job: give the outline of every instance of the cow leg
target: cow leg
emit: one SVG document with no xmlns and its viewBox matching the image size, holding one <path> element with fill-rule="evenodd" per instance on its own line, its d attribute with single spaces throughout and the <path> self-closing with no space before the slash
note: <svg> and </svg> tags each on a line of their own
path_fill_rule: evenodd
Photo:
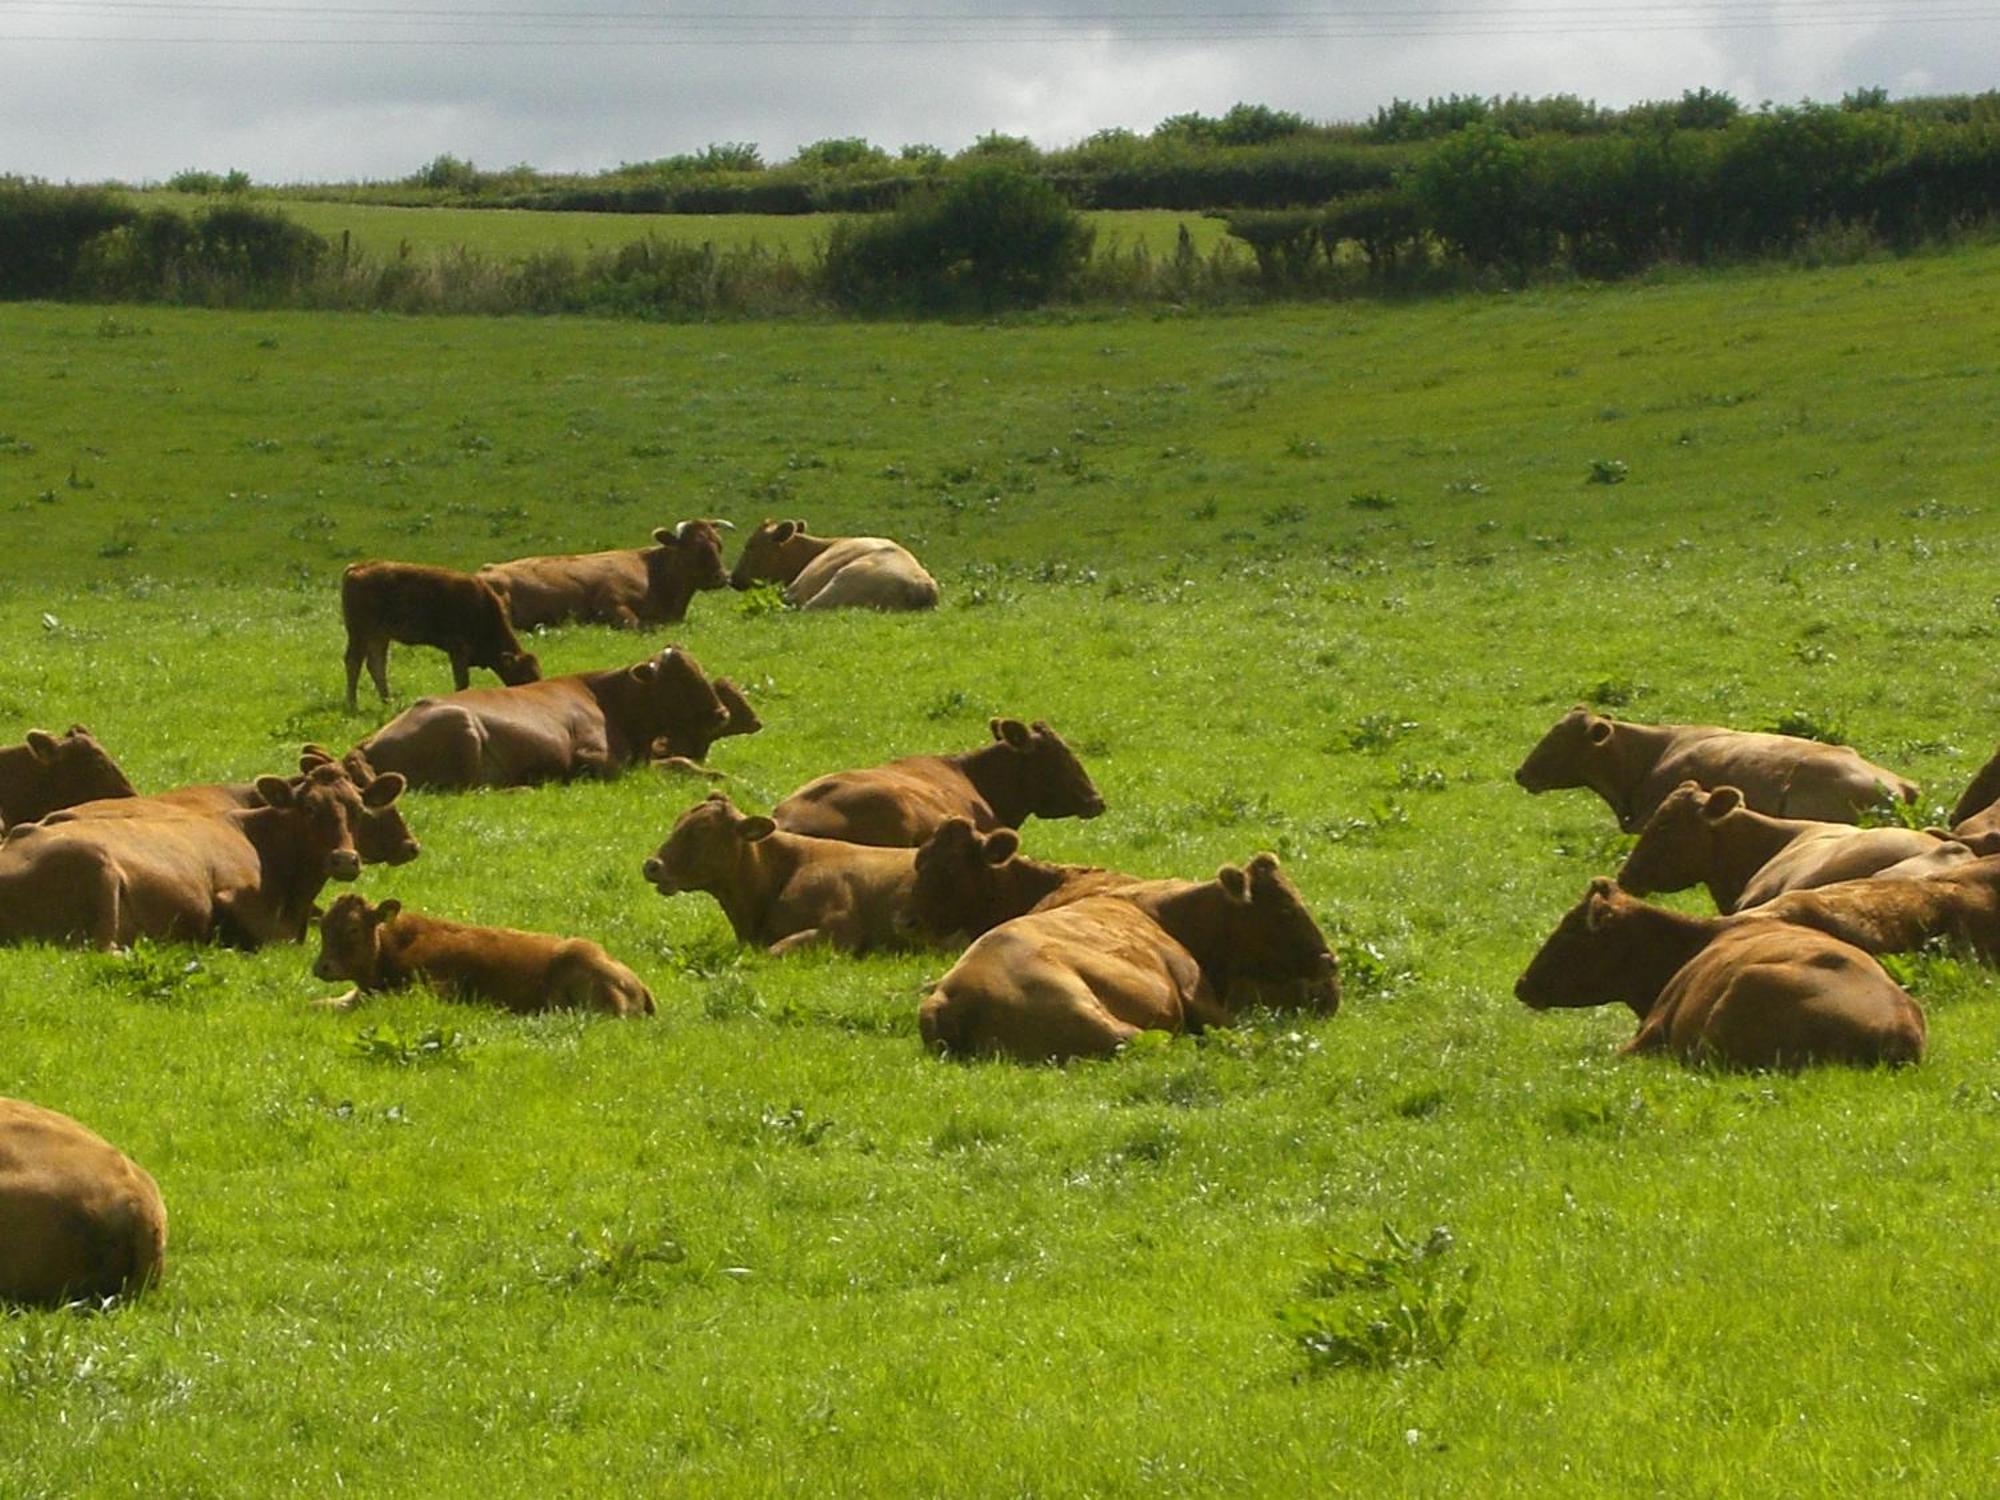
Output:
<svg viewBox="0 0 2000 1500">
<path fill-rule="evenodd" d="M 350 630 L 345 655 L 347 709 L 351 712 L 357 711 L 357 692 L 359 676 L 367 653 L 366 645 Z"/>
<path fill-rule="evenodd" d="M 449 655 L 454 678 L 454 685 L 457 690 L 464 691 L 470 687 L 470 669 L 469 654 L 462 646 L 449 649 Z"/>
<path fill-rule="evenodd" d="M 825 928 L 815 927 L 793 933 L 770 945 L 767 951 L 774 956 L 781 956 L 815 944 L 824 944 L 835 946 L 833 935 Z"/>
<path fill-rule="evenodd" d="M 368 670 L 382 701 L 386 703 L 391 695 L 386 667 L 389 641 L 384 639 L 370 644 L 367 656 Z"/>
</svg>

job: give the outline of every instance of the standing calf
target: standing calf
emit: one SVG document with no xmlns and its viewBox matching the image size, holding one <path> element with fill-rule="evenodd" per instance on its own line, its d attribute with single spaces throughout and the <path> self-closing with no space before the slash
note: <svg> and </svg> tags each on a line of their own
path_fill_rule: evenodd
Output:
<svg viewBox="0 0 2000 1500">
<path fill-rule="evenodd" d="M 388 647 L 391 641 L 442 648 L 450 659 L 456 689 L 467 689 L 472 665 L 491 670 L 510 686 L 536 681 L 542 676 L 537 658 L 522 650 L 501 597 L 482 579 L 443 568 L 377 560 L 350 564 L 343 573 L 341 603 L 348 638 L 345 657 L 348 710 L 355 710 L 359 675 L 364 662 L 383 702 L 391 696 L 386 669 Z"/>
</svg>

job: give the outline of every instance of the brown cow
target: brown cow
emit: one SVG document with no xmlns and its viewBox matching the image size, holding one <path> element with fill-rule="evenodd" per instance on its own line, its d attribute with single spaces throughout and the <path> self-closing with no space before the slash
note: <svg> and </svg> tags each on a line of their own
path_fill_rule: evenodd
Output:
<svg viewBox="0 0 2000 1500">
<path fill-rule="evenodd" d="M 1967 842 L 1981 855 L 2000 853 L 2000 749 L 1972 779 L 1951 813 L 1952 835 Z"/>
<path fill-rule="evenodd" d="M 1970 850 L 1935 833 L 1894 827 L 1859 829 L 1849 824 L 1778 818 L 1748 809 L 1736 787 L 1722 787 L 1709 791 L 1690 780 L 1676 788 L 1650 816 L 1617 878 L 1619 886 L 1635 895 L 1674 891 L 1705 882 L 1720 912 L 1729 913 L 1757 907 L 1786 891 L 1887 874 L 1894 867 L 1898 878 L 1911 878 L 1973 857 Z"/>
<path fill-rule="evenodd" d="M 1224 866 L 1212 882 L 1152 881 L 1042 909 L 1003 923 L 976 939 L 919 1008 L 919 1029 L 927 1046 L 955 1055 L 999 1054 L 1029 1061 L 1110 1055 L 1143 1030 L 1193 1031 L 1232 1023 L 1234 999 L 1254 992 L 1267 999 L 1273 991 L 1330 1014 L 1339 1004 L 1337 964 L 1317 926 L 1271 854 L 1259 854 L 1243 869 Z"/>
<path fill-rule="evenodd" d="M 49 1306 L 80 1299 L 101 1299 L 140 1291 L 163 1274 L 167 1224 L 166 1209 L 154 1179 L 124 1154 L 70 1117 L 18 1100 L 0 1097 L 0 1302 Z"/>
<path fill-rule="evenodd" d="M 685 723 L 658 739 L 651 748 L 651 755 L 662 769 L 694 770 L 695 764 L 703 760 L 714 742 L 722 738 L 759 733 L 763 727 L 760 717 L 730 678 L 716 678 L 711 686 L 727 717 L 719 728 L 710 728 L 703 724 Z"/>
<path fill-rule="evenodd" d="M 454 999 L 490 1003 L 519 1014 L 562 1009 L 595 1010 L 622 1017 L 655 1014 L 655 998 L 635 974 L 594 941 L 512 929 L 471 926 L 406 912 L 394 898 L 374 906 L 351 892 L 335 900 L 320 921 L 322 949 L 313 971 L 322 980 L 352 980 L 356 988 L 325 1004 L 348 1009 L 362 992 L 383 992 L 421 981 Z"/>
<path fill-rule="evenodd" d="M 490 584 L 506 603 L 516 628 L 526 630 L 573 621 L 631 628 L 683 621 L 694 592 L 722 588 L 730 582 L 722 558 L 721 528 L 734 529 L 725 520 L 693 519 L 653 531 L 654 547 L 581 554 L 540 556 L 481 566 L 476 575 Z"/>
<path fill-rule="evenodd" d="M 993 743 L 958 754 L 910 756 L 878 767 L 834 773 L 814 780 L 779 802 L 771 816 L 786 831 L 876 845 L 913 847 L 922 844 L 948 819 L 962 815 L 980 830 L 1017 826 L 1029 816 L 1093 818 L 1104 811 L 1104 801 L 1073 752 L 1046 723 L 994 718 L 990 725 Z"/>
<path fill-rule="evenodd" d="M 487 582 L 471 575 L 439 567 L 386 561 L 350 563 L 342 575 L 341 604 L 348 639 L 345 657 L 348 709 L 356 710 L 358 678 L 364 662 L 383 702 L 391 696 L 385 663 L 391 641 L 442 648 L 450 659 L 456 689 L 469 687 L 472 666 L 494 671 L 506 685 L 517 685 L 541 679 L 539 660 L 523 649 L 509 620 L 506 604 Z"/>
<path fill-rule="evenodd" d="M 1037 909 L 1046 909 L 1080 898 L 1139 883 L 1140 878 L 1101 868 L 1043 862 L 1019 853 L 1019 835 L 1006 827 L 981 834 L 963 817 L 947 820 L 915 854 L 915 877 L 905 924 L 909 930 L 939 939 L 960 935 L 969 942 L 997 925 Z"/>
<path fill-rule="evenodd" d="M 397 771 L 422 788 L 519 786 L 586 775 L 608 777 L 647 759 L 656 739 L 672 744 L 719 733 L 730 716 L 695 659 L 671 645 L 655 657 L 627 668 L 560 676 L 519 687 L 471 690 L 439 698 L 423 698 L 355 748 L 375 771 Z"/>
<path fill-rule="evenodd" d="M 1702 918 L 1644 904 L 1599 876 L 1540 949 L 1516 985 L 1516 997 L 1533 1009 L 1586 1007 L 1622 1000 L 1640 1018 L 1640 1029 L 1622 1050 L 1624 1056 L 1663 1050 L 1683 1061 L 1746 1068 L 1794 1068 L 1817 1061 L 1867 1065 L 1917 1062 L 1924 1054 L 1927 1029 L 1920 1009 L 1866 952 L 1820 932 L 1757 915 L 1738 918 Z"/>
<path fill-rule="evenodd" d="M 1612 807 L 1624 832 L 1635 832 L 1681 781 L 1692 780 L 1710 789 L 1725 785 L 1738 787 L 1750 808 L 1778 816 L 1851 823 L 1888 793 L 1908 803 L 1919 795 L 1916 784 L 1866 760 L 1849 748 L 1787 736 L 1694 725 L 1643 725 L 1608 719 L 1578 705 L 1552 727 L 1515 772 L 1515 780 L 1533 795 L 1557 788 L 1590 787 Z"/>
<path fill-rule="evenodd" d="M 857 607 L 885 610 L 921 610 L 935 608 L 939 598 L 938 585 L 917 559 L 897 542 L 877 537 L 826 538 L 810 536 L 801 520 L 766 520 L 749 536 L 729 581 L 739 591 L 765 581 L 785 585 L 786 601 L 804 610 Z"/>
<path fill-rule="evenodd" d="M 297 790 L 282 777 L 262 777 L 256 785 L 264 806 L 222 814 L 160 811 L 155 817 L 90 819 L 29 826 L 0 845 L 0 941 L 79 942 L 102 949 L 128 946 L 137 939 L 230 942 L 244 947 L 302 939 L 317 896 L 327 880 L 353 880 L 361 868 L 352 833 L 364 807 L 386 808 L 405 786 L 400 775 L 383 775 L 361 793 L 339 767 L 327 765 L 307 776 Z"/>
<path fill-rule="evenodd" d="M 135 788 L 85 727 L 74 725 L 60 738 L 38 729 L 29 731 L 22 745 L 0 748 L 0 828 L 35 821 L 52 811 L 95 799 L 136 796 Z"/>
<path fill-rule="evenodd" d="M 779 832 L 771 818 L 744 814 L 720 791 L 682 814 L 656 854 L 644 862 L 643 875 L 664 897 L 695 890 L 710 893 L 722 907 L 739 942 L 760 944 L 776 955 L 819 941 L 855 954 L 896 943 L 899 917 L 907 910 L 917 852 Z"/>
<path fill-rule="evenodd" d="M 1988 963 L 2000 963 L 2000 856 L 1984 856 L 1924 878 L 1888 881 L 1877 879 L 1853 881 L 1783 894 L 1754 913 L 1817 929 L 1873 954 L 1909 952 L 1939 940 L 1968 949 Z"/>
</svg>

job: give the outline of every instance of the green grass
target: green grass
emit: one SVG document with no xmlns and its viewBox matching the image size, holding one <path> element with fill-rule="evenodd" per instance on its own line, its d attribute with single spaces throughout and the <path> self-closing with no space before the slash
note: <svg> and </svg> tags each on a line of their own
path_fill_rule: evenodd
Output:
<svg viewBox="0 0 2000 1500">
<path fill-rule="evenodd" d="M 0 1320 L 0 1494 L 549 1493 L 1399 1494 L 1984 1492 L 2000 1445 L 2000 1282 L 1982 1239 L 2000 1133 L 2000 996 L 1987 973 L 1920 964 L 1933 1056 L 1907 1073 L 1735 1078 L 1613 1058 L 1628 1015 L 1524 1012 L 1510 986 L 1543 933 L 1625 844 L 1589 793 L 1525 797 L 1508 774 L 1547 723 L 1584 696 L 1639 718 L 1762 724 L 1808 712 L 1948 802 L 1996 739 L 1996 253 L 1431 303 L 997 325 L 678 327 L 16 306 L 0 309 L 1 730 L 89 723 L 142 787 L 285 768 L 302 739 L 349 743 L 381 717 L 344 713 L 334 575 L 357 555 L 454 562 L 632 541 L 685 514 L 784 515 L 905 538 L 938 573 L 948 602 L 933 618 L 751 617 L 708 595 L 674 638 L 747 685 L 769 728 L 714 755 L 756 807 L 822 770 L 980 740 L 992 712 L 1049 718 L 1085 753 L 1111 808 L 1093 823 L 1028 824 L 1032 853 L 1191 876 L 1272 847 L 1331 930 L 1380 959 L 1333 1020 L 1277 1021 L 1068 1070 L 934 1064 L 916 1043 L 914 1001 L 952 955 L 771 959 L 736 952 L 711 902 L 653 896 L 638 867 L 694 792 L 643 773 L 612 784 L 410 801 L 423 858 L 360 884 L 442 915 L 594 935 L 655 987 L 657 1022 L 520 1021 L 405 994 L 346 1017 L 311 1009 L 310 950 L 215 955 L 178 988 L 115 957 L 0 952 L 0 1090 L 79 1115 L 157 1174 L 173 1214 L 169 1280 L 111 1317 L 35 1314 Z M 1321 1368 L 1292 1339 L 1302 1309 L 1334 1326 L 1379 1295 L 1329 1272 L 1382 1248 L 1385 1222 L 1413 1241 L 1450 1226 L 1439 1286 L 1468 1307 L 1456 1347 L 1406 1366 Z M 551 672 L 631 660 L 660 641 L 575 629 L 536 642 Z M 464 1033 L 457 1060 L 399 1065 L 353 1045 L 377 1026 Z M 399 648 L 390 669 L 404 699 L 449 684 L 437 655 Z"/>
<path fill-rule="evenodd" d="M 813 254 L 839 215 L 661 215 L 385 206 L 259 194 L 252 202 L 272 207 L 333 242 L 349 233 L 356 248 L 382 258 L 465 249 L 508 261 L 555 249 L 576 253 L 615 248 L 650 235 L 668 241 L 708 242 L 723 250 L 756 246 L 802 259 Z M 1199 252 L 1206 254 L 1228 239 L 1220 219 L 1163 210 L 1090 212 L 1085 217 L 1096 229 L 1098 251 L 1143 245 L 1155 256 L 1171 255 L 1183 224 Z M 218 199 L 163 190 L 130 194 L 137 204 L 189 212 Z"/>
</svg>

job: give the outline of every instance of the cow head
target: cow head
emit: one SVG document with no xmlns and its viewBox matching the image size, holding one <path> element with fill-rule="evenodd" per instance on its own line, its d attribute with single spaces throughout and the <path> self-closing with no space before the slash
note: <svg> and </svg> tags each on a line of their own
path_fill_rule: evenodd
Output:
<svg viewBox="0 0 2000 1500">
<path fill-rule="evenodd" d="M 400 772 L 378 777 L 359 750 L 351 750 L 345 758 L 337 762 L 330 751 L 314 743 L 301 747 L 300 774 L 309 775 L 321 765 L 334 765 L 348 777 L 361 795 L 360 809 L 354 817 L 353 834 L 355 848 L 364 864 L 402 865 L 417 858 L 421 849 L 396 804 L 407 783 Z"/>
<path fill-rule="evenodd" d="M 748 589 L 761 582 L 788 584 L 797 577 L 811 557 L 810 548 L 801 541 L 807 534 L 804 520 L 778 520 L 765 519 L 747 539 L 729 581 L 736 590 Z"/>
<path fill-rule="evenodd" d="M 1532 794 L 1587 784 L 1585 769 L 1609 744 L 1613 735 L 1613 722 L 1578 705 L 1556 722 L 1532 750 L 1513 775 L 1517 783 Z"/>
<path fill-rule="evenodd" d="M 1105 810 L 1105 802 L 1078 758 L 1056 732 L 1041 720 L 1030 726 L 1018 720 L 994 717 L 989 724 L 994 741 L 1005 745 L 1020 758 L 1020 784 L 1029 792 L 1028 812 L 1044 818 L 1095 818 Z"/>
<path fill-rule="evenodd" d="M 322 761 L 293 781 L 277 776 L 260 776 L 254 786 L 266 807 L 287 811 L 297 832 L 297 847 L 308 864 L 316 864 L 325 878 L 349 882 L 358 876 L 363 860 L 356 838 L 371 816 L 387 815 L 393 822 L 382 824 L 371 836 L 381 839 L 380 847 L 413 850 L 416 844 L 392 806 L 406 786 L 401 773 L 388 773 L 375 778 L 365 791 L 356 785 L 342 766 Z M 302 766 L 317 746 L 301 757 Z"/>
<path fill-rule="evenodd" d="M 373 906 L 360 894 L 347 893 L 336 898 L 319 920 L 321 950 L 312 970 L 318 978 L 329 981 L 348 980 L 365 989 L 379 987 L 380 959 L 380 927 L 401 911 L 401 903 L 393 898 Z"/>
<path fill-rule="evenodd" d="M 1636 903 L 1608 877 L 1595 877 L 1581 900 L 1565 914 L 1515 984 L 1516 998 L 1532 1009 L 1591 1007 L 1611 1002 L 1625 990 L 1622 945 L 1614 939 L 1621 916 Z"/>
<path fill-rule="evenodd" d="M 1709 792 L 1690 779 L 1677 786 L 1651 815 L 1617 877 L 1618 886 L 1635 895 L 1677 891 L 1703 882 L 1712 866 L 1717 825 L 1744 805 L 1742 795 L 1735 787 L 1722 787 Z"/>
<path fill-rule="evenodd" d="M 769 837 L 777 827 L 770 817 L 743 814 L 724 793 L 716 792 L 683 813 L 656 854 L 644 862 L 641 872 L 662 896 L 669 896 L 689 891 L 712 890 L 728 881 L 740 865 L 745 847 Z"/>
<path fill-rule="evenodd" d="M 1019 836 L 1009 828 L 982 835 L 963 816 L 947 820 L 917 851 L 912 895 L 901 925 L 909 929 L 943 936 L 961 932 L 976 933 L 991 925 L 994 908 L 1002 894 L 995 872 L 1017 856 L 1020 846 Z"/>
<path fill-rule="evenodd" d="M 682 746 L 686 741 L 698 741 L 702 750 L 728 725 L 730 714 L 697 661 L 680 647 L 668 646 L 655 657 L 628 668 L 625 675 L 635 694 L 633 721 L 624 726 L 627 733 L 651 747 L 654 739 L 668 739 L 670 755 L 686 753 Z"/>
<path fill-rule="evenodd" d="M 25 745 L 37 769 L 42 795 L 34 800 L 48 802 L 41 812 L 99 799 L 136 796 L 136 791 L 123 772 L 84 726 L 73 725 L 60 737 L 38 729 L 27 732 Z"/>
<path fill-rule="evenodd" d="M 1253 983 L 1269 1003 L 1276 999 L 1330 1013 L 1338 1009 L 1340 997 L 1337 962 L 1322 931 L 1272 853 L 1258 853 L 1242 868 L 1225 865 L 1218 870 L 1216 881 L 1226 899 L 1222 929 L 1228 966 L 1236 978 Z"/>
<path fill-rule="evenodd" d="M 656 547 L 645 555 L 652 592 L 665 595 L 723 588 L 732 581 L 724 562 L 721 529 L 735 529 L 726 519 L 685 519 L 673 527 L 658 527 L 652 534 Z"/>
<path fill-rule="evenodd" d="M 495 670 L 506 686 L 518 686 L 542 680 L 542 672 L 538 658 L 534 653 L 523 651 L 502 651 L 497 655 Z"/>
<path fill-rule="evenodd" d="M 717 738 L 754 734 L 761 731 L 763 724 L 756 711 L 732 680 L 720 677 L 712 684 L 714 692 L 726 711 L 727 719 Z"/>
</svg>

